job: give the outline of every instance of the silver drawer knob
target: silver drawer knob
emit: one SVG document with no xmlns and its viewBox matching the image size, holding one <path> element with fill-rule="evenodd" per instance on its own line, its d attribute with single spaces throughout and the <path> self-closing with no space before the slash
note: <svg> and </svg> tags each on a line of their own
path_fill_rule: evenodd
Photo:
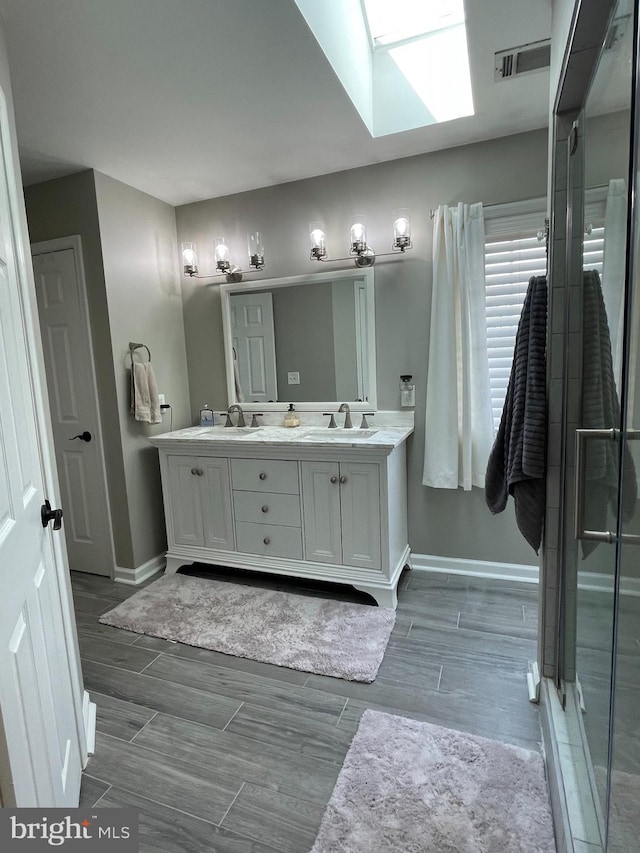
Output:
<svg viewBox="0 0 640 853">
<path fill-rule="evenodd" d="M 265 480 L 267 475 L 263 472 L 262 471 L 259 475 L 259 479 L 263 481 Z"/>
<path fill-rule="evenodd" d="M 343 484 L 347 482 L 347 477 L 345 476 L 341 476 L 340 479 L 340 483 Z"/>
<path fill-rule="evenodd" d="M 191 474 L 193 475 L 197 475 L 197 470 L 196 468 L 192 468 L 191 470 Z"/>
<path fill-rule="evenodd" d="M 330 482 L 333 484 L 337 483 L 338 481 L 338 480 L 337 476 L 333 476 L 330 478 Z"/>
<path fill-rule="evenodd" d="M 269 537 L 265 537 L 263 540 L 263 542 L 265 545 L 269 545 L 270 543 L 270 539 Z"/>
<path fill-rule="evenodd" d="M 269 509 L 270 508 L 266 505 L 265 505 L 261 507 L 261 511 L 264 513 L 267 513 Z"/>
</svg>

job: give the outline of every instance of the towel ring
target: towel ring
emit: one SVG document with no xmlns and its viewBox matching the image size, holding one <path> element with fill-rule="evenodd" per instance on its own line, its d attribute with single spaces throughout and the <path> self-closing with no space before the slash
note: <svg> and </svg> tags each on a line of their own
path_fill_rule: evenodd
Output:
<svg viewBox="0 0 640 853">
<path fill-rule="evenodd" d="M 142 348 L 146 349 L 148 356 L 148 361 L 151 362 L 151 354 L 148 346 L 142 343 L 129 342 L 129 350 L 131 358 L 132 364 L 134 360 L 133 358 L 135 350 Z"/>
</svg>

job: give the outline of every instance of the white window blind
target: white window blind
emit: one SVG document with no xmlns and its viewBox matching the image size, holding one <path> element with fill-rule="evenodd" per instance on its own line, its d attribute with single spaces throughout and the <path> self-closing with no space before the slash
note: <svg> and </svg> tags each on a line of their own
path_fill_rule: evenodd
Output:
<svg viewBox="0 0 640 853">
<path fill-rule="evenodd" d="M 583 270 L 596 270 L 602 276 L 604 248 L 604 230 L 606 207 L 606 188 L 589 189 L 586 194 L 584 216 L 585 231 L 583 238 Z"/>
<path fill-rule="evenodd" d="M 511 370 L 517 329 L 529 281 L 532 276 L 546 274 L 546 256 L 544 236 L 546 201 L 543 197 L 520 202 L 485 208 L 485 259 L 487 343 L 492 414 L 495 432 L 499 426 Z"/>
<path fill-rule="evenodd" d="M 544 275 L 546 271 L 546 254 L 544 236 L 545 199 L 534 199 L 529 201 L 485 209 L 485 258 L 487 342 L 492 413 L 495 431 L 499 426 L 511 370 L 517 329 L 529 281 L 532 276 Z M 604 240 L 604 192 L 592 190 L 587 197 L 583 251 L 583 269 L 595 269 L 602 275 Z"/>
</svg>

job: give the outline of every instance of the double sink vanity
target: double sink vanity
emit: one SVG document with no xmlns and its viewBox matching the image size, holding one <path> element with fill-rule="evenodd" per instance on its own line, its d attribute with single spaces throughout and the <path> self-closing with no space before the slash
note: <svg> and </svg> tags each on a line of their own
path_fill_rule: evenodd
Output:
<svg viewBox="0 0 640 853">
<path fill-rule="evenodd" d="M 373 596 L 379 605 L 395 609 L 398 578 L 411 559 L 407 535 L 406 440 L 413 430 L 413 413 L 377 412 L 374 268 L 354 269 L 220 286 L 229 419 L 241 407 L 254 426 L 222 426 L 193 427 L 150 438 L 159 450 L 168 540 L 167 573 L 194 562 L 349 584 Z M 299 427 L 284 428 L 282 415 L 292 403 L 303 421 Z M 360 419 L 374 412 L 372 423 Z"/>
<path fill-rule="evenodd" d="M 411 561 L 407 537 L 406 483 L 406 440 L 412 431 L 411 427 L 379 427 L 367 429 L 331 429 L 314 426 L 290 428 L 266 425 L 258 428 L 193 427 L 156 436 L 150 440 L 159 449 L 168 541 L 167 572 L 175 572 L 180 566 L 196 562 L 348 584 L 371 595 L 380 606 L 395 608 L 397 601 L 396 589 L 401 570 Z"/>
</svg>

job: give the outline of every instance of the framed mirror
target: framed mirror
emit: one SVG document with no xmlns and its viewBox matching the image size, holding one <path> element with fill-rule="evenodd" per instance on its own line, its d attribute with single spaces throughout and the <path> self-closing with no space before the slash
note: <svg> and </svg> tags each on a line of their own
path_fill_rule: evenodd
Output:
<svg viewBox="0 0 640 853">
<path fill-rule="evenodd" d="M 291 402 L 300 410 L 316 410 L 346 402 L 356 411 L 376 408 L 374 269 L 354 269 L 233 284 L 223 284 L 220 288 L 221 295 L 227 384 L 229 405 L 239 403 L 247 410 L 280 410 Z"/>
</svg>

